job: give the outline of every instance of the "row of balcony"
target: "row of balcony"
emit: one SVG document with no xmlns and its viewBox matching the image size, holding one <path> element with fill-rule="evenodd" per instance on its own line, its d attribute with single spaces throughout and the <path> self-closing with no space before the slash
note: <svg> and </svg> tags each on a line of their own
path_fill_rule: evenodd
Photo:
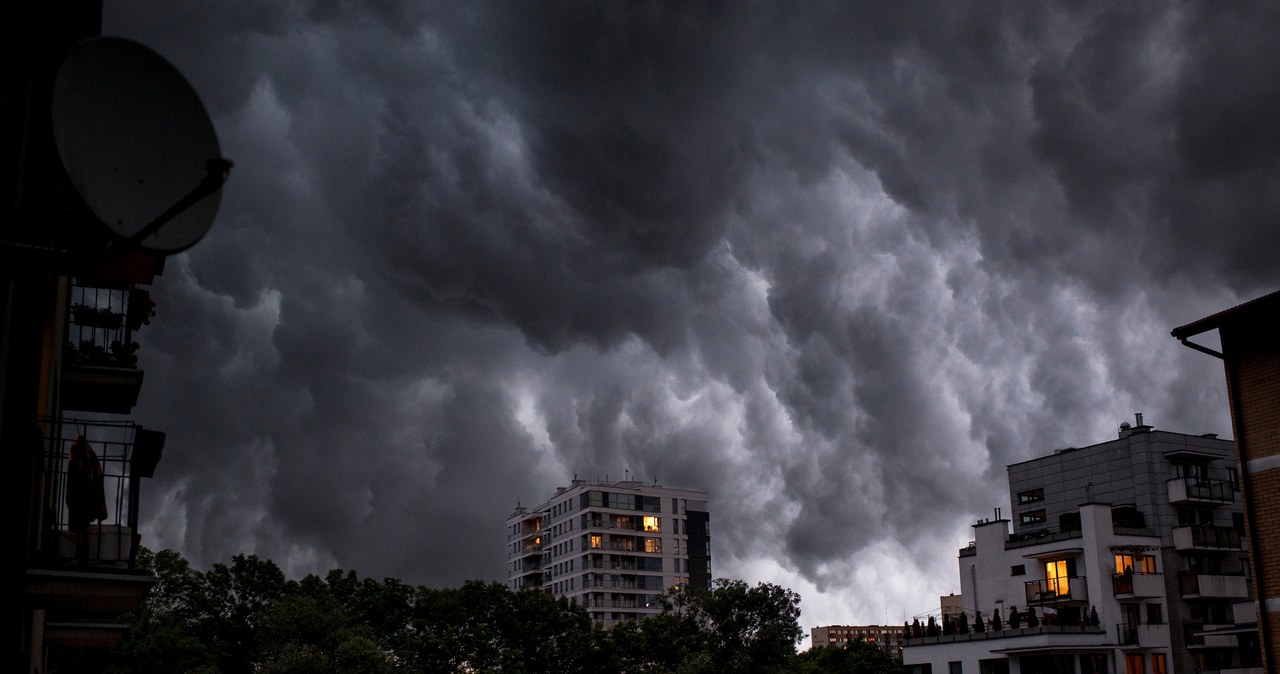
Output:
<svg viewBox="0 0 1280 674">
<path fill-rule="evenodd" d="M 1248 598 L 1249 589 L 1247 578 L 1241 574 L 1213 574 L 1194 572 L 1179 572 L 1178 577 L 1178 588 L 1182 598 Z M 1025 602 L 1029 606 L 1075 602 L 1083 603 L 1089 601 L 1085 577 L 1070 577 L 1029 581 L 1025 582 Z M 1162 596 L 1165 592 L 1163 574 L 1123 573 L 1112 575 L 1113 594 L 1118 598 L 1149 598 Z"/>
</svg>

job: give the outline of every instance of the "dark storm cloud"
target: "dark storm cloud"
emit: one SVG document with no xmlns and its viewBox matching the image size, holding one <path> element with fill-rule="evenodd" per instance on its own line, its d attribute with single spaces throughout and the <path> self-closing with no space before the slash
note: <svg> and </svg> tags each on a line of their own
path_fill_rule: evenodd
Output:
<svg viewBox="0 0 1280 674">
<path fill-rule="evenodd" d="M 1168 339 L 1168 328 L 1275 288 L 1280 144 L 1273 121 L 1280 84 L 1272 5 L 947 3 L 773 5 L 764 3 L 428 4 L 322 3 L 109 5 L 106 31 L 139 38 L 175 61 L 207 100 L 235 169 L 215 230 L 159 279 L 160 316 L 144 333 L 148 384 L 138 415 L 169 432 L 172 448 L 147 494 L 150 544 L 175 546 L 206 565 L 245 550 L 285 560 L 296 573 L 336 565 L 435 585 L 503 575 L 502 521 L 517 501 L 536 502 L 572 478 L 639 477 L 711 491 L 717 573 L 777 580 L 805 592 L 806 622 L 880 620 L 877 610 L 920 612 L 956 584 L 951 551 L 967 538 L 967 523 L 1006 503 L 1004 465 L 1062 446 L 1101 442 L 1135 409 L 1168 430 L 1229 433 L 1219 369 Z"/>
</svg>

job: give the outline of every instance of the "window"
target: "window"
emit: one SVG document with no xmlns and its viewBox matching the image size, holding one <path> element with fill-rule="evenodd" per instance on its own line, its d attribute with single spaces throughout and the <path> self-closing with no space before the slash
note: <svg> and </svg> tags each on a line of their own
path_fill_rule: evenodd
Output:
<svg viewBox="0 0 1280 674">
<path fill-rule="evenodd" d="M 985 659 L 979 661 L 980 674 L 1009 674 L 1009 660 L 1006 658 L 995 658 L 993 659 Z"/>
<path fill-rule="evenodd" d="M 602 536 L 599 534 L 590 534 L 590 547 L 593 549 L 602 549 Z"/>
<path fill-rule="evenodd" d="M 1143 656 L 1140 654 L 1126 654 L 1125 658 L 1126 674 L 1144 674 L 1144 669 Z"/>
<path fill-rule="evenodd" d="M 1045 563 L 1045 589 L 1057 596 L 1070 595 L 1069 584 L 1069 577 L 1068 560 L 1058 560 Z"/>
<path fill-rule="evenodd" d="M 1044 491 L 1042 487 L 1030 490 L 1024 491 L 1017 493 L 1018 504 L 1021 505 L 1044 501 Z"/>
<path fill-rule="evenodd" d="M 654 553 L 661 553 L 661 538 L 645 538 L 645 552 Z"/>
<path fill-rule="evenodd" d="M 1162 624 L 1164 623 L 1163 616 L 1162 605 L 1158 603 L 1147 603 L 1147 623 L 1155 625 Z"/>
<path fill-rule="evenodd" d="M 1115 563 L 1115 573 L 1119 574 L 1123 574 L 1127 572 L 1143 574 L 1152 574 L 1156 573 L 1155 560 L 1154 556 L 1146 556 L 1141 554 L 1125 553 L 1118 553 L 1114 555 Z"/>
<path fill-rule="evenodd" d="M 1080 674 L 1108 674 L 1109 670 L 1108 664 L 1109 656 L 1101 654 L 1081 654 L 1079 658 L 1080 668 Z"/>
<path fill-rule="evenodd" d="M 646 532 L 660 532 L 660 518 L 655 516 L 645 516 L 643 519 L 643 530 Z"/>
<path fill-rule="evenodd" d="M 1025 575 L 1026 571 L 1025 569 L 1025 565 L 1020 564 L 1011 566 L 1011 576 L 1016 576 Z"/>
<path fill-rule="evenodd" d="M 961 661 L 950 661 L 948 664 L 949 674 L 963 674 L 963 667 Z"/>
<path fill-rule="evenodd" d="M 1039 510 L 1025 512 L 1020 514 L 1020 524 L 1024 525 L 1042 523 L 1046 521 L 1046 514 L 1045 510 L 1041 509 Z"/>
<path fill-rule="evenodd" d="M 1208 467 L 1206 463 L 1195 462 L 1195 463 L 1188 462 L 1186 463 L 1175 463 L 1175 473 L 1177 477 L 1205 479 L 1208 477 Z"/>
<path fill-rule="evenodd" d="M 1151 656 L 1151 674 L 1167 674 L 1165 655 L 1162 653 L 1153 653 Z"/>
</svg>

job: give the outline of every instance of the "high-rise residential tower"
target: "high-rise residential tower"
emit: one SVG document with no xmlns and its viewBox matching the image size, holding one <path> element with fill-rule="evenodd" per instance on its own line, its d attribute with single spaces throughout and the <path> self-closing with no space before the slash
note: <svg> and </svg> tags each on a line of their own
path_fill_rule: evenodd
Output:
<svg viewBox="0 0 1280 674">
<path fill-rule="evenodd" d="M 668 487 L 638 481 L 596 482 L 574 479 L 569 487 L 560 487 L 550 499 L 533 508 L 518 506 L 508 520 L 508 586 L 514 589 L 538 588 L 556 597 L 565 597 L 586 608 L 597 625 L 606 626 L 660 612 L 656 597 L 668 588 L 681 585 L 703 588 L 710 586 L 711 568 L 708 498 L 706 491 Z"/>
</svg>

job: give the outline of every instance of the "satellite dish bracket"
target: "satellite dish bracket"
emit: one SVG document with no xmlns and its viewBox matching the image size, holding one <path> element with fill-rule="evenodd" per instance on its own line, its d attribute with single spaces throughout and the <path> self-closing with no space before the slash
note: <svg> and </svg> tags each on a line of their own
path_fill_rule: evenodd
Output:
<svg viewBox="0 0 1280 674">
<path fill-rule="evenodd" d="M 213 158 L 206 161 L 206 175 L 197 186 L 132 236 L 128 240 L 131 245 L 137 245 L 156 232 L 180 213 L 221 188 L 227 180 L 231 169 L 234 164 L 231 160 L 224 158 Z"/>
</svg>

